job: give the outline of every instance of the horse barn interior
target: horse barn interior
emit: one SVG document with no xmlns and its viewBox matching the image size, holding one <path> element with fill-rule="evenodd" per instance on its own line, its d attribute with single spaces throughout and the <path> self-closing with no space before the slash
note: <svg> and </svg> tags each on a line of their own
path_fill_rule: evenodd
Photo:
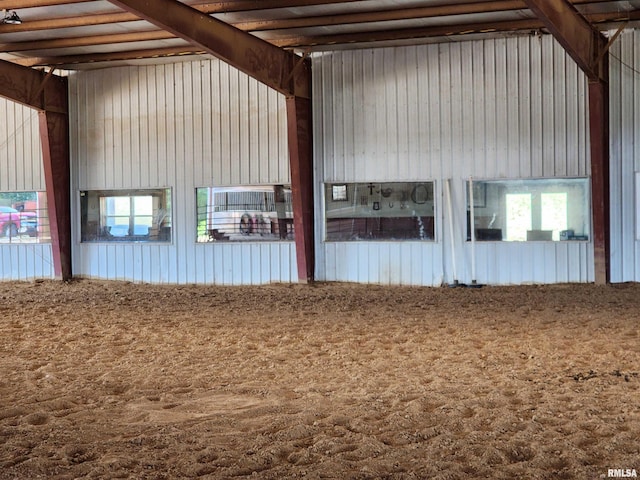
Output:
<svg viewBox="0 0 640 480">
<path fill-rule="evenodd" d="M 348 479 L 352 480 L 581 479 L 636 477 L 640 467 L 640 324 L 640 0 L 184 0 L 1 0 L 0 15 L 0 480 L 47 479 Z"/>
<path fill-rule="evenodd" d="M 640 280 L 640 163 L 639 154 L 640 70 L 639 35 L 640 1 L 564 0 L 441 1 L 331 0 L 139 1 L 5 0 L 0 25 L 0 208 L 0 279 L 9 280 L 89 278 L 150 283 L 243 285 L 332 281 L 390 285 L 612 283 Z"/>
</svg>

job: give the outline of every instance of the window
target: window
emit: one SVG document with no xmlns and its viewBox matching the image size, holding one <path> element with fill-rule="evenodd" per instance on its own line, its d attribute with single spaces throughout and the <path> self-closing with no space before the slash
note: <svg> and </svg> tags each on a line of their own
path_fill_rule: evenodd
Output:
<svg viewBox="0 0 640 480">
<path fill-rule="evenodd" d="M 29 192 L 0 192 L 0 244 L 19 243 L 47 243 L 51 242 L 46 197 L 46 192 L 27 191 Z"/>
<path fill-rule="evenodd" d="M 435 240 L 434 213 L 434 182 L 389 182 L 387 183 L 337 183 L 325 185 L 326 241 L 389 240 Z"/>
<path fill-rule="evenodd" d="M 81 234 L 82 242 L 108 242 L 117 241 L 140 242 L 171 242 L 171 189 L 146 189 L 144 190 L 120 190 L 84 191 L 80 193 L 81 201 Z"/>
<path fill-rule="evenodd" d="M 294 239 L 293 213 L 291 191 L 290 185 L 270 185 L 262 186 L 205 187 L 196 189 L 197 219 L 197 243 L 226 241 L 277 241 Z"/>
<path fill-rule="evenodd" d="M 473 181 L 475 239 L 481 241 L 551 241 L 588 240 L 590 225 L 589 219 L 588 178 L 557 178 L 553 179 Z M 471 215 L 469 201 L 467 198 L 467 239 L 471 240 Z"/>
</svg>

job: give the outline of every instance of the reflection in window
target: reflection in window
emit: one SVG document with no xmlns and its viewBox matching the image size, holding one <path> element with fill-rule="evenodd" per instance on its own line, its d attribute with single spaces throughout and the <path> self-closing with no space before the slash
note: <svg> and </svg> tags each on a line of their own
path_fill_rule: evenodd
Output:
<svg viewBox="0 0 640 480">
<path fill-rule="evenodd" d="M 588 193 L 588 180 L 584 178 L 556 178 L 550 179 L 474 181 L 474 223 L 476 240 L 483 241 L 499 240 L 506 241 L 551 241 L 588 240 L 590 225 L 590 215 Z M 467 240 L 471 239 L 470 203 L 467 199 Z"/>
<path fill-rule="evenodd" d="M 434 213 L 434 182 L 390 182 L 388 183 L 345 183 L 325 185 L 326 225 L 326 241 L 383 240 L 433 240 L 435 236 Z"/>
<path fill-rule="evenodd" d="M 527 232 L 532 230 L 531 194 L 506 194 L 506 240 L 511 241 L 525 241 L 527 238 Z"/>
<path fill-rule="evenodd" d="M 169 242 L 171 238 L 171 189 L 146 189 L 144 190 L 121 190 L 87 191 L 81 192 L 82 242 L 126 241 L 133 242 Z"/>
<path fill-rule="evenodd" d="M 27 191 L 29 192 L 0 192 L 0 244 L 15 243 L 47 243 L 51 242 L 46 197 L 45 192 Z"/>
<path fill-rule="evenodd" d="M 543 193 L 541 196 L 541 226 L 542 230 L 553 232 L 552 237 L 554 241 L 560 240 L 560 231 L 567 231 L 567 208 L 568 196 L 566 192 L 560 193 Z"/>
<path fill-rule="evenodd" d="M 197 243 L 225 241 L 269 241 L 290 240 L 294 239 L 293 213 L 291 189 L 288 185 L 205 187 L 196 189 L 197 217 Z"/>
</svg>

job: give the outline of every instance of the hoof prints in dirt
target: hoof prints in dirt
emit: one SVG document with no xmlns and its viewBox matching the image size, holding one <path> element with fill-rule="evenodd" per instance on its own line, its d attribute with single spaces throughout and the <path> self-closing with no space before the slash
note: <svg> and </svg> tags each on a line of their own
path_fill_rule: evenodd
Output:
<svg viewBox="0 0 640 480">
<path fill-rule="evenodd" d="M 0 368 L 0 480 L 96 478 L 174 479 L 199 477 L 211 480 L 247 477 L 262 480 L 300 478 L 380 479 L 557 478 L 601 478 L 610 466 L 639 466 L 640 395 L 637 313 L 640 309 L 640 284 L 606 289 L 594 285 L 467 289 L 390 288 L 356 285 L 270 286 L 235 288 L 142 285 L 80 281 L 0 284 Z"/>
<path fill-rule="evenodd" d="M 576 382 L 584 381 L 603 376 L 602 374 L 598 374 L 595 370 L 590 370 L 586 373 L 580 372 L 571 376 Z M 633 372 L 625 373 L 618 370 L 613 371 L 607 374 L 607 375 L 624 379 L 624 381 L 629 382 L 633 379 L 638 378 L 639 374 L 638 372 Z"/>
</svg>

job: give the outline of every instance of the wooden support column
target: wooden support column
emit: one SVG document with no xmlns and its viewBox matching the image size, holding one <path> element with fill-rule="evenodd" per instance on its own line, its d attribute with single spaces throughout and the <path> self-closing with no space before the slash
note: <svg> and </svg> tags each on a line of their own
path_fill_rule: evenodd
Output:
<svg viewBox="0 0 640 480">
<path fill-rule="evenodd" d="M 294 217 L 294 222 L 298 277 L 300 284 L 314 281 L 314 227 L 312 137 L 311 103 L 309 99 L 297 97 L 288 97 L 286 100 L 289 150 Z"/>
<path fill-rule="evenodd" d="M 38 111 L 41 143 L 42 148 L 52 247 L 54 274 L 57 279 L 68 280 L 72 277 L 71 258 L 70 182 L 68 102 L 67 82 L 66 78 L 28 68 L 0 60 L 0 95 Z"/>
<path fill-rule="evenodd" d="M 568 0 L 525 0 L 526 5 L 536 14 L 589 79 L 589 120 L 591 167 L 592 221 L 594 252 L 594 265 L 595 283 L 604 284 L 610 282 L 610 210 L 609 187 L 609 85 L 608 40 L 584 18 Z"/>
<path fill-rule="evenodd" d="M 591 165 L 591 187 L 594 255 L 595 284 L 606 284 L 610 282 L 610 197 L 609 152 L 609 87 L 608 83 L 601 81 L 589 82 L 589 118 Z"/>
<path fill-rule="evenodd" d="M 69 127 L 67 115 L 53 112 L 41 111 L 39 115 L 40 136 L 42 147 L 48 210 L 55 278 L 68 281 L 72 276 L 71 259 L 70 187 L 69 148 L 68 137 Z"/>
</svg>

